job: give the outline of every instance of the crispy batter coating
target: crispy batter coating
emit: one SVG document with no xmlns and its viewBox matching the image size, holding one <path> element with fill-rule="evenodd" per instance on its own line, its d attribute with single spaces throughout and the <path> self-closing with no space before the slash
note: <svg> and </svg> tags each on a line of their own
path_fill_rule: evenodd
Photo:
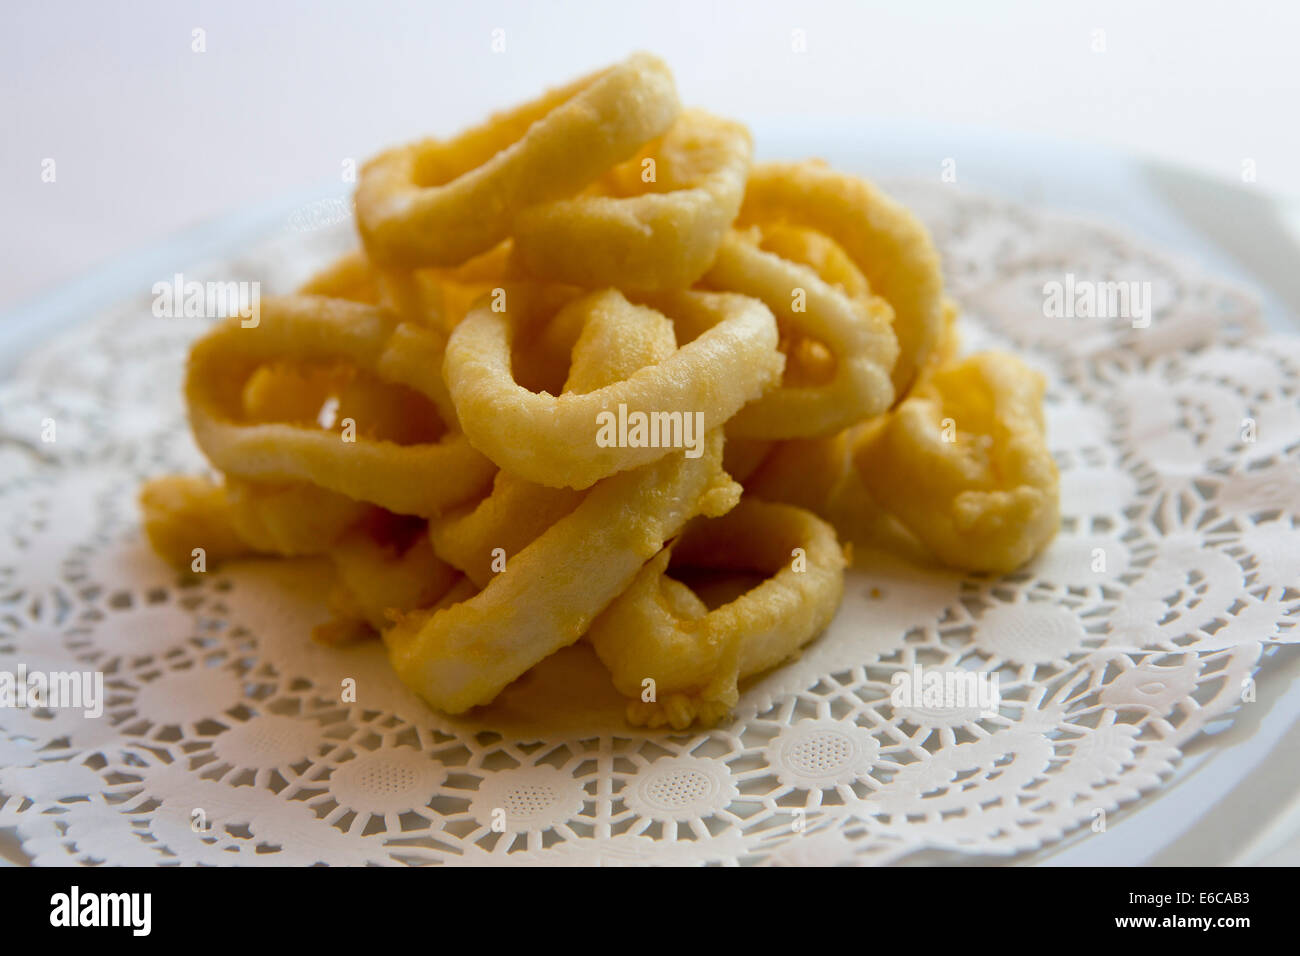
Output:
<svg viewBox="0 0 1300 956">
<path fill-rule="evenodd" d="M 461 579 L 456 569 L 437 558 L 426 535 L 418 534 L 404 545 L 379 541 L 365 530 L 359 529 L 331 548 L 329 556 L 335 568 L 336 581 L 328 599 L 333 620 L 317 628 L 312 635 L 318 642 L 336 644 L 374 637 L 390 623 L 393 615 L 429 606 L 444 596 Z"/>
<path fill-rule="evenodd" d="M 542 659 L 581 638 L 595 617 L 626 588 L 641 566 L 695 514 L 721 514 L 735 505 L 740 488 L 721 471 L 722 434 L 717 430 L 709 435 L 704 456 L 690 460 L 679 452 L 642 467 L 610 477 L 591 488 L 574 511 L 558 521 L 511 559 L 509 569 L 472 597 L 442 609 L 405 615 L 383 635 L 394 667 L 405 682 L 433 706 L 453 714 L 492 700 L 505 686 Z"/>
<path fill-rule="evenodd" d="M 253 550 L 235 532 L 232 512 L 223 487 L 217 482 L 201 476 L 169 475 L 151 479 L 142 486 L 139 497 L 144 529 L 154 551 L 167 562 L 179 568 L 190 568 L 194 549 L 203 548 L 207 559 L 215 562 L 248 554 Z"/>
<path fill-rule="evenodd" d="M 374 515 L 379 509 L 335 492 L 308 483 L 296 482 L 281 485 L 245 481 L 227 477 L 225 493 L 234 530 L 249 547 L 258 553 L 286 556 L 303 556 L 323 553 L 346 532 Z"/>
<path fill-rule="evenodd" d="M 584 494 L 578 490 L 537 485 L 502 470 L 496 476 L 491 493 L 475 506 L 430 520 L 429 533 L 437 555 L 465 573 L 478 587 L 485 587 L 495 573 L 492 566 L 498 556 L 506 559 L 522 550 L 546 529 L 576 508 Z M 563 393 L 583 394 L 625 378 L 639 369 L 666 359 L 677 349 L 673 324 L 660 313 L 641 309 L 630 323 L 624 314 L 602 309 L 587 316 L 580 326 L 567 331 L 578 336 L 571 349 L 571 360 Z"/>
<path fill-rule="evenodd" d="M 864 275 L 872 292 L 887 301 L 894 311 L 893 328 L 900 351 L 892 372 L 895 396 L 905 396 L 917 372 L 937 346 L 943 331 L 942 280 L 938 255 L 925 228 L 908 210 L 862 179 L 833 171 L 821 162 L 807 161 L 795 163 L 764 163 L 754 165 L 738 220 L 739 227 L 782 222 L 817 230 L 835 241 Z"/>
<path fill-rule="evenodd" d="M 447 344 L 444 372 L 460 423 L 472 445 L 501 467 L 530 481 L 556 487 L 586 488 L 604 477 L 651 462 L 675 451 L 672 446 L 632 446 L 620 443 L 601 445 L 597 438 L 602 414 L 613 414 L 621 407 L 629 414 L 677 414 L 681 419 L 701 413 L 703 424 L 697 435 L 716 428 L 778 379 L 784 360 L 776 348 L 777 336 L 773 314 L 759 301 L 736 295 L 692 292 L 664 294 L 653 303 L 672 319 L 684 345 L 663 361 L 641 369 L 624 380 L 589 392 L 556 395 L 534 392 L 517 382 L 512 371 L 512 346 L 516 336 L 529 336 L 553 317 L 559 300 L 554 290 L 519 284 L 505 289 L 505 311 L 495 312 L 488 303 L 479 304 L 454 331 Z M 640 310 L 614 289 L 571 299 L 565 309 L 570 315 L 609 311 L 635 318 Z"/>
<path fill-rule="evenodd" d="M 637 53 L 621 63 L 496 116 L 448 141 L 428 140 L 386 151 L 362 168 L 355 199 L 357 222 L 368 256 L 384 269 L 458 265 L 507 238 L 518 214 L 529 206 L 571 195 L 669 129 L 680 109 L 672 76 L 661 59 Z"/>
<path fill-rule="evenodd" d="M 846 559 L 832 527 L 804 509 L 747 498 L 724 516 L 694 521 L 678 541 L 662 551 L 640 571 L 624 593 L 594 622 L 587 636 L 622 693 L 632 698 L 627 717 L 635 724 L 683 729 L 694 722 L 714 723 L 737 703 L 739 681 L 775 666 L 794 655 L 830 623 L 842 595 Z M 764 572 L 772 576 L 736 599 L 711 611 L 688 586 L 666 575 L 671 560 L 693 567 Z M 655 700 L 644 700 L 647 679 L 654 681 Z"/>
<path fill-rule="evenodd" d="M 441 361 L 442 339 L 430 330 L 401 322 L 389 311 L 361 304 L 309 296 L 292 296 L 265 300 L 257 327 L 241 328 L 238 318 L 222 323 L 196 343 L 191 353 L 186 388 L 191 423 L 197 443 L 216 466 L 233 475 L 252 480 L 281 483 L 304 481 L 401 514 L 432 515 L 472 498 L 489 484 L 494 468 L 459 432 L 447 431 L 439 441 L 407 445 L 357 435 L 355 442 L 344 441 L 340 433 L 281 422 L 248 423 L 242 420 L 242 392 L 248 377 L 259 365 L 291 357 L 322 363 L 346 361 L 384 381 L 407 386 L 435 404 L 446 401 L 439 377 L 429 373 Z"/>
<path fill-rule="evenodd" d="M 741 124 L 680 107 L 671 73 L 659 59 L 640 53 L 445 140 L 424 140 L 387 151 L 363 166 L 354 202 L 362 248 L 333 262 L 293 295 L 262 301 L 259 314 L 218 323 L 191 348 L 185 392 L 194 437 L 222 477 L 153 479 L 140 491 L 145 530 L 157 553 L 185 569 L 201 547 L 208 562 L 253 555 L 315 558 L 335 573 L 326 599 L 333 616 L 313 637 L 333 645 L 380 635 L 397 675 L 431 705 L 453 715 L 491 702 L 518 677 L 510 718 L 555 701 L 557 681 L 605 666 L 633 724 L 678 729 L 718 722 L 737 704 L 740 683 L 795 656 L 830 623 L 843 593 L 848 541 L 972 570 L 1011 571 L 1047 546 L 1059 523 L 1058 477 L 1044 437 L 1043 379 L 1013 357 L 989 353 L 958 359 L 957 306 L 944 296 L 938 256 L 922 224 L 870 184 L 815 161 L 752 164 L 752 138 Z M 727 576 L 725 604 L 715 600 L 713 575 Z M 677 577 L 701 573 L 698 593 Z"/>
<path fill-rule="evenodd" d="M 752 155 L 752 140 L 745 126 L 695 110 L 685 110 L 665 135 L 644 148 L 638 155 L 609 171 L 599 195 L 583 195 L 539 204 L 523 211 L 515 222 L 515 240 L 520 260 L 533 276 L 593 288 L 614 286 L 625 292 L 682 289 L 692 284 L 710 266 L 741 204 Z M 652 168 L 654 180 L 644 181 Z"/>
<path fill-rule="evenodd" d="M 771 308 L 787 341 L 796 334 L 802 342 L 813 340 L 824 345 L 832 357 L 829 380 L 818 384 L 797 384 L 790 374 L 806 363 L 787 362 L 787 381 L 742 409 L 728 425 L 728 433 L 742 437 L 772 439 L 825 436 L 889 409 L 894 397 L 891 375 L 899 350 L 892 327 L 893 311 L 885 300 L 867 293 L 853 298 L 822 277 L 815 268 L 763 249 L 754 236 L 734 232 L 726 238 L 704 282 L 713 288 L 738 292 L 758 298 Z M 834 275 L 834 264 L 825 260 L 829 274 Z"/>
<path fill-rule="evenodd" d="M 983 352 L 933 370 L 881 426 L 867 435 L 854 455 L 863 481 L 877 499 L 945 563 L 968 570 L 1010 572 L 1040 552 L 1054 536 L 1059 523 L 1058 471 L 1046 444 L 1042 402 L 1045 386 L 1042 376 L 1011 355 Z"/>
</svg>

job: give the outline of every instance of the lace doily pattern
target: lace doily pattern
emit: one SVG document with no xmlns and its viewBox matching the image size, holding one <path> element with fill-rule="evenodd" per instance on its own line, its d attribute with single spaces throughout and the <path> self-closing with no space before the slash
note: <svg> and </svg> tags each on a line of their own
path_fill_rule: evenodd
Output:
<svg viewBox="0 0 1300 956">
<path fill-rule="evenodd" d="M 1062 474 L 1063 530 L 1048 552 L 1024 571 L 997 578 L 920 570 L 872 553 L 858 555 L 837 620 L 798 660 L 748 685 L 733 718 L 713 730 L 680 735 L 635 731 L 599 708 L 534 725 L 508 708 L 475 724 L 434 714 L 396 681 L 377 646 L 331 649 L 310 642 L 311 626 L 323 618 L 324 568 L 312 562 L 244 562 L 181 579 L 149 553 L 139 529 L 134 494 L 145 476 L 205 468 L 189 438 L 178 394 L 186 347 L 206 321 L 154 318 L 144 295 L 48 343 L 0 388 L 0 671 L 92 671 L 104 674 L 103 716 L 65 709 L 0 708 L 0 825 L 35 864 L 721 864 L 892 863 L 920 851 L 1005 856 L 1036 851 L 1138 803 L 1175 777 L 1185 744 L 1242 706 L 1273 645 L 1300 640 L 1300 337 L 1264 336 L 1251 298 L 1106 229 L 932 186 L 896 184 L 896 193 L 930 222 L 965 317 L 966 347 L 1012 347 L 1048 374 L 1049 437 Z M 289 228 L 237 259 L 187 269 L 187 278 L 260 281 L 265 294 L 287 290 L 353 241 L 341 224 L 312 232 Z M 1067 273 L 1102 281 L 1150 281 L 1151 321 L 1046 318 L 1043 286 Z M 997 703 L 896 699 L 896 689 L 923 672 L 996 680 Z M 581 646 L 554 658 L 541 681 L 581 682 L 593 663 Z"/>
</svg>

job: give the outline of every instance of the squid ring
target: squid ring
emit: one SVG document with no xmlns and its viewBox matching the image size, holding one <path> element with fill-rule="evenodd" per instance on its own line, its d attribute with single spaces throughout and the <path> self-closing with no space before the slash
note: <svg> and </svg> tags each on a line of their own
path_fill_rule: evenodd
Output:
<svg viewBox="0 0 1300 956">
<path fill-rule="evenodd" d="M 461 509 L 430 520 L 429 536 L 438 557 L 461 571 L 479 588 L 486 587 L 499 570 L 493 568 L 494 553 L 498 548 L 508 561 L 548 528 L 576 508 L 585 493 L 572 489 L 546 487 L 529 482 L 503 471 L 498 471 L 489 495 L 472 508 Z"/>
<path fill-rule="evenodd" d="M 349 530 L 379 511 L 375 507 L 318 486 L 303 482 L 279 485 L 243 481 L 233 477 L 226 480 L 225 493 L 234 532 L 256 552 L 292 556 L 314 555 L 325 551 Z"/>
<path fill-rule="evenodd" d="M 190 566 L 195 548 L 202 548 L 207 560 L 218 561 L 258 554 L 289 556 L 317 555 L 326 551 L 348 531 L 379 511 L 375 508 L 303 482 L 281 486 L 257 484 L 230 479 L 223 484 L 204 476 L 172 475 L 152 479 L 141 488 L 140 500 L 145 530 L 156 552 L 175 567 Z"/>
<path fill-rule="evenodd" d="M 712 288 L 742 293 L 760 299 L 773 310 L 783 331 L 796 330 L 828 346 L 837 359 L 830 382 L 817 385 L 781 385 L 743 408 L 728 425 L 728 432 L 744 438 L 779 439 L 826 436 L 887 410 L 895 397 L 890 373 L 900 352 L 891 325 L 893 311 L 883 299 L 872 295 L 853 300 L 822 279 L 813 269 L 765 251 L 736 232 L 725 238 L 705 281 Z M 804 292 L 803 310 L 795 310 L 793 291 Z"/>
<path fill-rule="evenodd" d="M 442 351 L 442 338 L 430 330 L 399 322 L 390 312 L 367 305 L 309 296 L 290 296 L 264 301 L 259 326 L 243 329 L 238 322 L 223 322 L 197 343 L 191 353 L 185 389 L 195 441 L 217 468 L 240 478 L 271 482 L 303 481 L 402 514 L 429 516 L 472 498 L 489 485 L 493 466 L 459 432 L 449 431 L 437 442 L 405 445 L 359 437 L 355 442 L 343 442 L 338 434 L 283 422 L 248 424 L 239 420 L 240 389 L 250 373 L 263 363 L 290 358 L 306 361 L 346 361 L 385 381 L 406 385 L 440 405 L 438 367 Z"/>
<path fill-rule="evenodd" d="M 758 164 L 752 170 L 737 223 L 741 227 L 779 222 L 812 228 L 830 237 L 842 247 L 869 282 L 871 291 L 889 303 L 894 313 L 893 327 L 900 353 L 892 371 L 895 398 L 904 397 L 917 372 L 940 341 L 944 332 L 943 289 L 939 258 L 924 226 L 908 210 L 863 180 L 833 171 L 820 162 Z"/>
<path fill-rule="evenodd" d="M 572 195 L 670 127 L 680 108 L 671 73 L 661 59 L 637 53 L 621 63 L 502 114 L 447 141 L 427 140 L 385 152 L 363 167 L 355 196 L 357 223 L 368 255 L 382 268 L 458 265 L 507 237 L 516 216 L 526 206 Z"/>
<path fill-rule="evenodd" d="M 747 498 L 722 517 L 694 522 L 676 542 L 663 550 L 642 568 L 630 585 L 594 622 L 587 636 L 622 694 L 634 699 L 628 708 L 628 720 L 635 724 L 683 729 L 696 721 L 713 723 L 737 703 L 739 681 L 775 666 L 794 655 L 829 624 L 842 597 L 846 558 L 831 526 L 804 509 Z M 738 598 L 712 611 L 684 584 L 666 575 L 673 557 L 695 567 L 779 571 Z M 655 681 L 656 701 L 646 702 L 641 699 L 646 679 Z M 797 569 L 791 556 L 798 548 L 803 550 L 803 569 Z"/>
<path fill-rule="evenodd" d="M 1043 549 L 1056 532 L 1059 522 L 1059 485 L 1057 469 L 1046 443 L 1042 401 L 1045 385 L 1042 376 L 1011 355 L 983 352 L 928 372 L 911 395 L 878 426 L 870 429 L 854 452 L 857 468 L 870 493 L 944 563 L 963 569 L 1002 572 L 1014 570 Z"/>
<path fill-rule="evenodd" d="M 522 264 L 532 275 L 592 288 L 617 287 L 625 291 L 687 288 L 707 270 L 741 205 L 752 154 L 752 140 L 744 125 L 687 109 L 665 136 L 610 172 L 612 195 L 587 195 L 538 204 L 522 211 L 515 223 L 515 247 Z M 644 162 L 655 162 L 654 183 L 647 188 L 642 179 Z"/>
<path fill-rule="evenodd" d="M 337 542 L 328 552 L 337 578 L 327 600 L 334 619 L 315 628 L 313 636 L 320 643 L 339 644 L 372 637 L 390 624 L 392 614 L 432 605 L 450 590 L 461 578 L 456 570 L 436 557 L 427 536 L 419 532 L 405 547 L 380 543 L 362 528 Z"/>
<path fill-rule="evenodd" d="M 505 289 L 506 311 L 496 312 L 482 302 L 454 330 L 447 343 L 444 373 L 460 422 L 471 443 L 501 467 L 531 481 L 555 487 L 587 488 L 603 477 L 660 459 L 685 441 L 688 423 L 695 443 L 778 380 L 785 360 L 777 348 L 777 328 L 771 312 L 762 303 L 744 296 L 695 292 L 671 293 L 656 300 L 687 342 L 662 362 L 641 369 L 624 380 L 583 394 L 535 393 L 517 383 L 510 368 L 514 338 L 533 334 L 554 314 L 555 294 L 539 287 L 520 285 Z M 633 328 L 646 310 L 630 304 L 617 290 L 605 290 L 571 301 L 564 311 L 610 311 L 624 316 Z M 640 444 L 622 440 L 623 425 L 636 420 L 651 421 L 675 414 L 674 440 Z M 616 416 L 621 423 L 617 440 L 601 441 L 600 430 Z"/>
<path fill-rule="evenodd" d="M 597 615 L 624 590 L 640 569 L 692 516 L 723 514 L 737 502 L 740 488 L 720 469 L 723 434 L 717 429 L 707 437 L 705 454 L 693 460 L 680 453 L 607 479 L 589 490 L 580 504 L 513 557 L 508 571 L 493 578 L 484 589 L 464 600 L 435 609 L 404 614 L 383 635 L 393 666 L 403 681 L 436 708 L 454 714 L 491 701 L 508 684 L 544 658 L 581 638 Z"/>
<path fill-rule="evenodd" d="M 438 557 L 463 571 L 480 589 L 501 569 L 493 567 L 494 551 L 509 556 L 519 552 L 555 522 L 574 510 L 582 499 L 583 491 L 538 485 L 503 471 L 497 473 L 491 493 L 473 508 L 447 514 L 429 521 L 429 535 Z M 645 312 L 645 321 L 630 330 L 617 314 L 599 310 L 587 317 L 571 349 L 571 361 L 564 393 L 585 393 L 623 379 L 641 368 L 667 358 L 677 348 L 673 324 L 660 313 Z"/>
<path fill-rule="evenodd" d="M 164 475 L 147 481 L 141 488 L 139 500 L 145 532 L 155 553 L 177 569 L 190 566 L 195 549 L 202 549 L 206 559 L 217 561 L 249 555 L 254 550 L 235 532 L 233 510 L 222 485 L 204 476 Z"/>
<path fill-rule="evenodd" d="M 327 600 L 334 619 L 317 627 L 312 636 L 324 643 L 336 644 L 369 637 L 389 623 L 388 613 L 431 605 L 461 578 L 455 569 L 437 558 L 423 530 L 411 536 L 406 546 L 376 540 L 375 532 L 393 516 L 304 482 L 280 487 L 228 481 L 225 486 L 203 476 L 166 476 L 146 482 L 140 496 L 146 532 L 156 552 L 179 569 L 190 567 L 196 547 L 203 549 L 207 560 L 217 561 L 266 554 L 286 556 L 327 555 L 334 567 L 336 580 Z"/>
</svg>

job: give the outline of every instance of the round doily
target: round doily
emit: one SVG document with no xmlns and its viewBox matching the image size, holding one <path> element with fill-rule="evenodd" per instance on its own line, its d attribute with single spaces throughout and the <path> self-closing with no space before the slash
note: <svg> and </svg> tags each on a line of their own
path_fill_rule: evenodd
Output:
<svg viewBox="0 0 1300 956">
<path fill-rule="evenodd" d="M 1062 474 L 1063 530 L 1048 552 L 1027 570 L 999 578 L 918 571 L 880 555 L 860 554 L 835 623 L 796 661 L 752 683 L 731 720 L 711 731 L 668 736 L 624 727 L 620 702 L 582 645 L 554 656 L 473 721 L 434 714 L 396 682 L 378 646 L 331 650 L 309 641 L 310 626 L 323 618 L 324 569 L 316 562 L 243 562 L 182 581 L 147 550 L 134 500 L 143 477 L 204 467 L 188 436 L 179 390 L 185 351 L 205 320 L 153 318 L 145 293 L 45 345 L 0 390 L 0 670 L 89 671 L 105 675 L 105 713 L 94 720 L 75 710 L 0 709 L 0 822 L 36 864 L 747 863 L 892 862 L 918 851 L 1007 856 L 1043 848 L 1169 783 L 1190 740 L 1240 707 L 1272 646 L 1300 638 L 1300 338 L 1263 334 L 1251 298 L 1106 229 L 928 185 L 898 183 L 893 191 L 927 220 L 943 253 L 952 295 L 963 305 L 965 347 L 1010 347 L 1048 374 L 1049 438 Z M 237 258 L 184 269 L 186 279 L 261 280 L 264 294 L 287 290 L 353 241 L 345 224 L 291 224 Z M 1068 273 L 1093 281 L 1150 281 L 1152 321 L 1045 318 L 1043 285 Z M 924 698 L 895 702 L 896 676 L 923 672 L 997 676 L 998 706 L 934 706 Z"/>
</svg>

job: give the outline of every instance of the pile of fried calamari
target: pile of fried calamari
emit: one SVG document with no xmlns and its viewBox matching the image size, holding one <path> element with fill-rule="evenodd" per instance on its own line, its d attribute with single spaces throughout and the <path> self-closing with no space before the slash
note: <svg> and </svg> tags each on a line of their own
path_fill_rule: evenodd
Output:
<svg viewBox="0 0 1300 956">
<path fill-rule="evenodd" d="M 657 58 L 640 54 L 449 140 L 424 140 L 380 154 L 362 169 L 354 202 L 362 246 L 291 295 L 263 302 L 256 324 L 235 317 L 214 327 L 191 351 L 185 391 L 195 441 L 223 477 L 164 476 L 142 490 L 145 526 L 156 551 L 179 566 L 251 555 L 326 556 L 335 569 L 330 621 L 315 636 L 331 644 L 380 635 L 399 676 L 434 707 L 455 714 L 485 703 L 550 654 L 585 639 L 608 670 L 634 724 L 680 728 L 719 721 L 737 701 L 739 682 L 793 657 L 831 621 L 842 595 L 849 540 L 966 570 L 1011 571 L 1042 550 L 1058 528 L 1058 477 L 1045 443 L 1041 377 L 1009 354 L 956 355 L 955 308 L 944 296 L 937 254 L 918 220 L 867 182 L 813 162 L 752 164 L 752 140 L 743 125 L 680 106 L 671 74 Z M 700 573 L 745 575 L 745 588 L 711 605 L 685 582 Z"/>
</svg>

